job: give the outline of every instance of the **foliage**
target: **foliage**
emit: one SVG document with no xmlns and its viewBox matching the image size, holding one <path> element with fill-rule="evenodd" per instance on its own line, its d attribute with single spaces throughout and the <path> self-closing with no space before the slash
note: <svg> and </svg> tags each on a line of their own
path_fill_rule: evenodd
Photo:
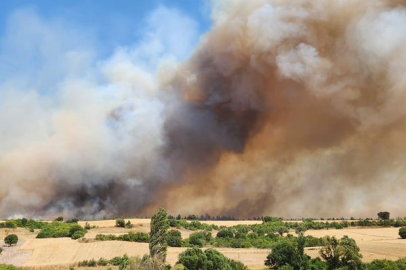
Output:
<svg viewBox="0 0 406 270">
<path fill-rule="evenodd" d="M 126 270 L 129 263 L 129 258 L 126 253 L 122 258 L 118 269 L 121 270 Z"/>
<path fill-rule="evenodd" d="M 97 261 L 97 265 L 100 266 L 107 266 L 109 263 L 109 261 L 105 259 L 103 257 L 101 258 Z"/>
<path fill-rule="evenodd" d="M 279 228 L 278 226 L 277 232 L 281 235 L 279 236 L 283 236 L 284 233 L 288 233 L 289 231 L 289 229 L 288 228 L 284 226 L 280 226 Z"/>
<path fill-rule="evenodd" d="M 344 267 L 350 270 L 361 269 L 362 266 L 360 250 L 355 241 L 347 236 L 339 239 L 332 237 L 327 236 L 323 238 L 324 245 L 320 251 L 320 256 L 325 260 L 327 264 L 330 269 L 336 269 L 342 267 Z"/>
<path fill-rule="evenodd" d="M 54 220 L 57 221 L 61 222 L 65 219 L 61 216 L 58 217 Z"/>
<path fill-rule="evenodd" d="M 370 263 L 365 265 L 365 268 L 369 270 L 402 270 L 406 269 L 406 258 L 404 258 L 397 261 L 381 260 L 375 260 Z"/>
<path fill-rule="evenodd" d="M 0 270 L 18 270 L 21 268 L 18 268 L 12 265 L 2 264 L 0 264 Z"/>
<path fill-rule="evenodd" d="M 116 225 L 114 226 L 119 227 L 123 227 L 124 229 L 125 225 L 125 220 L 122 218 L 117 218 L 115 222 L 116 222 Z"/>
<path fill-rule="evenodd" d="M 131 221 L 128 220 L 126 224 L 125 223 L 125 227 L 129 229 L 133 228 L 133 223 L 132 225 Z"/>
<path fill-rule="evenodd" d="M 95 238 L 96 240 L 101 241 L 109 241 L 116 240 L 120 241 L 137 242 L 148 243 L 149 241 L 149 236 L 147 233 L 139 232 L 133 233 L 135 232 L 130 232 L 127 234 L 120 235 L 118 236 L 110 234 L 109 235 L 97 234 Z"/>
<path fill-rule="evenodd" d="M 406 227 L 403 227 L 399 229 L 399 235 L 402 239 L 406 239 Z"/>
<path fill-rule="evenodd" d="M 3 250 L 4 249 L 0 247 L 0 256 L 2 254 Z"/>
<path fill-rule="evenodd" d="M 307 255 L 303 255 L 303 249 L 296 246 L 290 242 L 286 241 L 282 241 L 275 245 L 270 254 L 266 257 L 265 265 L 272 269 L 275 268 L 279 269 L 284 266 L 286 269 L 290 269 L 299 270 L 306 266 L 308 258 Z M 287 266 L 292 267 L 288 268 Z"/>
<path fill-rule="evenodd" d="M 55 221 L 51 223 L 48 223 L 44 226 L 42 228 L 40 232 L 37 236 L 37 238 L 53 238 L 70 237 L 73 239 L 77 239 L 84 236 L 87 231 L 82 227 L 78 224 L 74 223 L 69 223 L 63 222 Z"/>
<path fill-rule="evenodd" d="M 189 230 L 194 230 L 192 231 L 199 230 L 204 230 L 209 231 L 214 230 L 218 230 L 219 228 L 217 225 L 201 223 L 200 221 L 196 220 L 194 220 L 190 222 L 185 220 L 177 219 L 170 219 L 169 221 L 170 227 L 175 227 L 179 229 L 182 228 Z"/>
<path fill-rule="evenodd" d="M 389 220 L 390 218 L 390 213 L 386 211 L 382 212 L 377 213 L 377 214 L 379 218 L 380 219 L 385 220 Z"/>
<path fill-rule="evenodd" d="M 171 230 L 168 232 L 167 241 L 168 246 L 173 247 L 181 247 L 182 245 L 182 241 L 181 232 L 177 230 Z"/>
<path fill-rule="evenodd" d="M 169 223 L 166 211 L 162 208 L 160 208 L 157 213 L 153 215 L 151 219 L 150 236 L 149 249 L 151 258 L 156 259 L 156 258 L 160 259 L 164 262 L 166 258 L 167 245 L 166 241 L 167 235 L 167 231 L 169 227 Z"/>
<path fill-rule="evenodd" d="M 231 260 L 227 258 L 215 249 L 208 249 L 204 251 L 198 248 L 189 248 L 180 254 L 179 257 L 178 264 L 183 265 L 185 270 L 193 270 L 197 269 L 202 270 L 215 270 L 219 269 L 228 270 L 243 270 L 247 269 L 244 265 L 238 262 Z"/>
<path fill-rule="evenodd" d="M 192 233 L 189 237 L 189 242 L 190 246 L 194 246 L 201 247 L 205 246 L 206 243 L 210 242 L 211 238 L 211 233 L 209 232 L 194 232 L 196 233 Z"/>
<path fill-rule="evenodd" d="M 18 242 L 18 236 L 15 234 L 9 234 L 11 235 L 7 235 L 4 239 L 5 244 L 8 244 L 9 246 L 16 245 Z"/>
</svg>

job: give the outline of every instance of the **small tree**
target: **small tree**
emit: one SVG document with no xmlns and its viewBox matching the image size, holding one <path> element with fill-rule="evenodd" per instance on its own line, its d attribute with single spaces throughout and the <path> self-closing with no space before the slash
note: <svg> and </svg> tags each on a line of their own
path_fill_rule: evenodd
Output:
<svg viewBox="0 0 406 270">
<path fill-rule="evenodd" d="M 14 234 L 11 234 L 9 235 L 4 238 L 4 242 L 10 246 L 15 245 L 17 244 L 18 240 L 18 236 Z"/>
<path fill-rule="evenodd" d="M 406 239 L 406 227 L 403 227 L 399 229 L 399 235 L 402 239 Z"/>
<path fill-rule="evenodd" d="M 287 227 L 283 226 L 280 227 L 279 226 L 277 230 L 281 237 L 282 236 L 283 236 L 284 233 L 288 233 L 289 231 L 289 229 Z"/>
<path fill-rule="evenodd" d="M 124 229 L 125 225 L 125 220 L 121 218 L 117 218 L 116 221 L 116 227 L 123 227 Z"/>
<path fill-rule="evenodd" d="M 345 236 L 339 240 L 334 237 L 326 236 L 323 240 L 324 245 L 320 251 L 320 256 L 325 260 L 328 265 L 329 269 L 336 269 L 342 267 L 351 270 L 361 269 L 362 264 L 361 260 L 362 256 L 360 253 L 360 250 L 355 241 L 347 236 Z"/>
<path fill-rule="evenodd" d="M 62 222 L 64 220 L 62 216 L 58 217 L 54 220 L 56 221 L 58 221 Z"/>
<path fill-rule="evenodd" d="M 129 229 L 133 228 L 133 225 L 129 219 L 125 225 L 125 227 Z"/>
<path fill-rule="evenodd" d="M 285 241 L 276 244 L 272 250 L 272 252 L 266 257 L 265 265 L 272 269 L 277 268 L 278 269 L 283 266 L 288 265 L 292 267 L 292 269 L 300 269 L 301 260 L 301 256 L 298 251 L 292 243 Z"/>
<path fill-rule="evenodd" d="M 167 242 L 168 246 L 173 247 L 181 247 L 182 245 L 182 241 L 181 232 L 177 230 L 170 230 L 168 233 Z"/>
<path fill-rule="evenodd" d="M 390 218 L 390 213 L 386 211 L 382 212 L 377 213 L 379 219 L 385 220 L 389 220 Z"/>
<path fill-rule="evenodd" d="M 157 213 L 153 215 L 151 219 L 151 223 L 149 249 L 151 258 L 155 259 L 159 259 L 164 261 L 166 260 L 167 242 L 166 244 L 167 236 L 167 231 L 169 227 L 169 222 L 167 216 L 167 212 L 162 208 L 160 208 Z"/>
</svg>

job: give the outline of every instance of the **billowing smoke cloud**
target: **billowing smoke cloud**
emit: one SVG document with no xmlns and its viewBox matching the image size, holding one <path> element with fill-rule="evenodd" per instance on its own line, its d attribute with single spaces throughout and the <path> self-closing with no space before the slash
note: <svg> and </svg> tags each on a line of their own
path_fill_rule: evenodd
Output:
<svg viewBox="0 0 406 270">
<path fill-rule="evenodd" d="M 62 213 L 71 216 L 103 216 L 148 214 L 163 205 L 172 213 L 198 213 L 223 214 L 245 217 L 270 214 L 287 217 L 352 215 L 357 216 L 375 215 L 377 211 L 388 210 L 394 215 L 405 215 L 406 201 L 402 197 L 406 184 L 406 143 L 403 137 L 406 131 L 406 33 L 406 2 L 401 0 L 351 1 L 222 0 L 213 2 L 213 27 L 201 40 L 190 58 L 181 62 L 192 49 L 196 36 L 196 25 L 192 20 L 173 10 L 160 8 L 149 19 L 149 31 L 143 41 L 131 48 L 120 48 L 109 60 L 94 62 L 91 50 L 55 52 L 65 68 L 52 69 L 53 65 L 44 65 L 44 71 L 39 70 L 34 86 L 27 87 L 14 78 L 1 85 L 0 118 L 0 212 L 3 217 L 15 215 L 50 216 Z M 37 87 L 43 87 L 51 81 L 56 94 L 39 94 Z M 47 69 L 55 73 L 56 82 L 41 77 Z M 168 18 L 164 26 L 158 23 L 164 15 Z M 38 29 L 51 35 L 53 29 L 41 30 L 40 20 Z M 81 39 L 81 33 L 71 33 L 76 38 Z M 47 53 L 48 44 L 42 49 Z"/>
</svg>

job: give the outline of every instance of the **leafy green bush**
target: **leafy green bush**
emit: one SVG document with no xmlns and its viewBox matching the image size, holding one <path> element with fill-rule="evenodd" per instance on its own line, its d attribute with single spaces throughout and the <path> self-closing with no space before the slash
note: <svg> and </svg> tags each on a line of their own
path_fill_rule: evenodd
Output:
<svg viewBox="0 0 406 270">
<path fill-rule="evenodd" d="M 15 245 L 18 243 L 18 236 L 15 234 L 9 234 L 11 235 L 7 235 L 4 239 L 4 242 L 10 246 Z"/>
<path fill-rule="evenodd" d="M 125 223 L 125 227 L 129 229 L 133 228 L 133 223 L 132 225 L 131 221 L 128 220 L 126 224 Z"/>
<path fill-rule="evenodd" d="M 120 264 L 122 260 L 122 258 L 117 256 L 117 257 L 112 258 L 109 262 L 111 265 L 116 266 L 120 265 Z"/>
<path fill-rule="evenodd" d="M 116 227 L 123 227 L 124 229 L 125 225 L 125 220 L 122 218 L 117 218 L 116 221 Z"/>
<path fill-rule="evenodd" d="M 247 268 L 242 264 L 238 262 L 231 260 L 227 258 L 215 249 L 208 249 L 204 251 L 200 249 L 196 248 L 189 248 L 183 252 L 179 255 L 179 259 L 177 263 L 183 265 L 185 270 L 197 270 L 195 269 L 204 270 L 215 270 L 219 269 L 232 270 L 247 270 Z"/>
<path fill-rule="evenodd" d="M 121 241 L 135 242 L 148 243 L 149 241 L 149 236 L 147 233 L 139 232 L 133 233 L 135 232 L 130 232 L 130 233 L 117 236 L 113 235 L 109 235 L 97 234 L 95 239 L 99 241 L 112 241 L 116 240 Z"/>
<path fill-rule="evenodd" d="M 195 232 L 197 233 L 192 233 L 189 237 L 189 244 L 192 246 L 202 247 L 208 242 L 210 242 L 211 238 L 211 233 L 209 232 Z"/>
<path fill-rule="evenodd" d="M 216 237 L 219 238 L 223 238 L 234 237 L 234 233 L 233 233 L 232 229 L 228 228 L 226 229 L 222 229 L 217 233 Z"/>
<path fill-rule="evenodd" d="M 402 239 L 406 239 L 406 227 L 403 227 L 399 229 L 399 235 Z"/>
<path fill-rule="evenodd" d="M 100 258 L 97 263 L 98 266 L 107 266 L 109 263 L 109 261 L 103 258 Z"/>
<path fill-rule="evenodd" d="M 72 237 L 83 237 L 87 231 L 82 227 L 79 225 L 75 223 L 67 223 L 56 221 L 55 222 L 49 223 L 41 229 L 40 233 L 37 236 L 37 238 L 53 238 L 70 237 L 73 239 L 78 239 Z"/>
<path fill-rule="evenodd" d="M 182 241 L 181 232 L 177 230 L 171 230 L 168 232 L 167 241 L 168 246 L 173 247 L 181 247 L 182 245 Z"/>
</svg>

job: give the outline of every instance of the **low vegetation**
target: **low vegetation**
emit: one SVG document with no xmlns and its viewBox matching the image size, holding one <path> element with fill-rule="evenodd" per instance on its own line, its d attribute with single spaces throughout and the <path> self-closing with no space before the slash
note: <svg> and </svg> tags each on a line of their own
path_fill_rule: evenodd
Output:
<svg viewBox="0 0 406 270">
<path fill-rule="evenodd" d="M 221 253 L 214 249 L 207 249 L 204 251 L 198 248 L 191 248 L 186 250 L 179 255 L 179 259 L 177 263 L 178 264 L 183 266 L 185 270 L 197 270 L 195 269 L 204 270 L 215 270 L 219 269 L 230 270 L 248 270 L 248 268 L 241 263 L 227 258 Z"/>
<path fill-rule="evenodd" d="M 41 221 L 37 221 L 30 219 L 22 218 L 20 219 L 15 219 L 7 220 L 3 222 L 0 222 L 0 228 L 16 228 L 18 227 L 32 229 L 41 229 L 49 223 Z"/>
<path fill-rule="evenodd" d="M 10 245 L 8 246 L 16 245 L 18 242 L 18 236 L 15 234 L 9 234 L 11 235 L 7 235 L 4 239 L 5 244 Z"/>
<path fill-rule="evenodd" d="M 402 239 L 406 239 L 406 227 L 403 227 L 399 229 L 399 235 Z"/>
<path fill-rule="evenodd" d="M 112 235 L 113 234 L 106 235 L 100 234 L 96 235 L 95 239 L 99 241 L 111 241 L 115 240 L 122 241 L 137 242 L 148 243 L 149 241 L 149 236 L 147 233 L 139 232 L 133 233 L 135 232 L 129 232 L 128 234 L 118 235 L 120 236 Z"/>
<path fill-rule="evenodd" d="M 12 265 L 2 264 L 0 264 L 0 270 L 20 270 L 20 268 L 18 268 Z"/>
<path fill-rule="evenodd" d="M 54 238 L 69 237 L 73 239 L 78 239 L 82 237 L 84 237 L 87 231 L 77 223 L 70 223 L 58 221 L 55 221 L 51 223 L 47 223 L 45 227 L 44 225 L 41 230 L 37 236 L 37 238 Z"/>
</svg>

